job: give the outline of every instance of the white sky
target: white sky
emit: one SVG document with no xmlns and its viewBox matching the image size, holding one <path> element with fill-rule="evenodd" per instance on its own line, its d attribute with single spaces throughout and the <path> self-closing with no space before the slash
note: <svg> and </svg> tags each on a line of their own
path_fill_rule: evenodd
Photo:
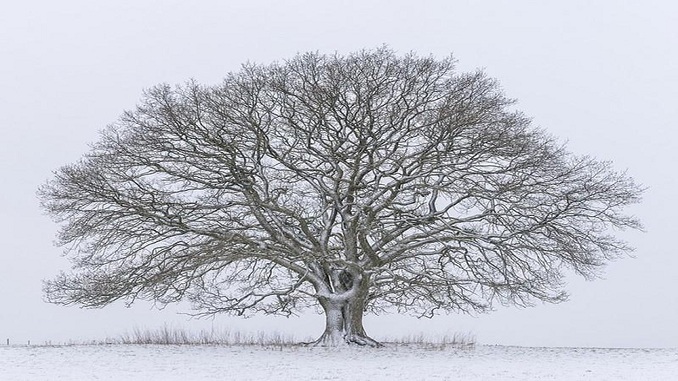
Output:
<svg viewBox="0 0 678 381">
<path fill-rule="evenodd" d="M 158 327 L 166 323 L 191 329 L 206 327 L 293 332 L 301 337 L 320 335 L 324 318 L 313 315 L 291 320 L 217 318 L 213 321 L 196 321 L 177 314 L 174 307 L 160 312 L 143 303 L 130 309 L 117 305 L 94 311 L 50 305 L 42 302 L 41 281 L 70 266 L 52 244 L 57 227 L 40 211 L 34 191 L 60 166 L 77 160 L 97 138 L 98 131 L 136 104 L 143 89 L 162 82 L 174 84 L 194 78 L 203 83 L 216 83 L 247 60 L 263 63 L 284 59 L 303 51 L 348 52 L 387 44 L 399 52 L 413 51 L 442 57 L 453 53 L 464 72 L 480 67 L 500 80 L 508 96 L 519 99 L 519 108 L 534 118 L 534 123 L 569 142 L 570 151 L 612 161 L 648 188 L 644 202 L 631 210 L 643 220 L 648 233 L 629 232 L 619 233 L 637 248 L 635 257 L 610 264 L 604 279 L 590 282 L 569 278 L 570 301 L 557 305 L 539 305 L 531 309 L 501 308 L 490 314 L 472 318 L 456 315 L 442 316 L 429 321 L 389 315 L 366 320 L 367 331 L 378 338 L 420 332 L 435 334 L 473 332 L 481 343 L 550 346 L 678 347 L 678 311 L 676 238 L 678 138 L 675 126 L 678 116 L 678 3 L 669 0 L 619 1 L 447 1 L 443 0 L 319 1 L 205 1 L 133 0 L 101 2 L 83 0 L 41 1 L 22 0 L 3 5 L 0 20 L 0 342 L 59 341 L 114 336 L 137 327 Z"/>
</svg>

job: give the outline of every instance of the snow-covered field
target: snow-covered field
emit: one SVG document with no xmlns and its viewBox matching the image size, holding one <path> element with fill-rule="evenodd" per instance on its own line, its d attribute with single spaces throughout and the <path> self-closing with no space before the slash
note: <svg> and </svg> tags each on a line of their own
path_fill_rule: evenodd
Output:
<svg viewBox="0 0 678 381">
<path fill-rule="evenodd" d="M 468 381 L 487 380 L 673 380 L 678 379 L 678 349 L 593 349 L 571 348 L 533 348 L 490 346 L 478 346 L 466 349 L 448 347 L 441 349 L 406 346 L 393 346 L 379 349 L 349 348 L 337 351 L 320 348 L 287 347 L 283 348 L 248 346 L 73 345 L 69 346 L 48 346 L 0 347 L 0 381 L 79 380 L 142 380 L 146 381 L 249 380 L 460 380 Z"/>
</svg>

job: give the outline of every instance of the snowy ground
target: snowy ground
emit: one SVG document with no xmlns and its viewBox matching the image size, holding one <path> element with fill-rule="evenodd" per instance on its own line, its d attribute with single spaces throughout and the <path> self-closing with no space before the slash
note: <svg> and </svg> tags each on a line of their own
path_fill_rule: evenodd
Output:
<svg viewBox="0 0 678 381">
<path fill-rule="evenodd" d="M 142 380 L 146 381 L 249 380 L 444 380 L 484 381 L 493 380 L 674 380 L 678 372 L 678 349 L 592 349 L 570 348 L 534 348 L 483 346 L 467 349 L 452 348 L 438 349 L 397 346 L 379 349 L 348 348 L 337 351 L 320 348 L 266 348 L 251 346 L 88 345 L 87 345 L 60 346 L 0 347 L 0 381 L 79 380 Z"/>
</svg>

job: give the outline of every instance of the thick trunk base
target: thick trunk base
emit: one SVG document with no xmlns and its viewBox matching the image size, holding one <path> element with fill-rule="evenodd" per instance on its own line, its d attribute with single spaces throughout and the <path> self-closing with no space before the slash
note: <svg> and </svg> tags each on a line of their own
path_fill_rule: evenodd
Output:
<svg viewBox="0 0 678 381">
<path fill-rule="evenodd" d="M 360 346 L 378 348 L 384 345 L 366 335 L 350 334 L 345 334 L 340 332 L 338 333 L 324 333 L 321 337 L 314 341 L 306 344 L 309 346 L 316 347 L 330 347 L 353 346 Z"/>
<path fill-rule="evenodd" d="M 334 347 L 352 345 L 375 347 L 382 347 L 383 345 L 368 336 L 365 331 L 362 323 L 363 315 L 362 303 L 356 307 L 355 303 L 348 302 L 340 304 L 334 304 L 325 302 L 320 304 L 322 305 L 325 313 L 326 323 L 325 331 L 317 340 L 308 344 L 313 346 Z"/>
<path fill-rule="evenodd" d="M 352 272 L 346 269 L 327 272 L 327 288 L 338 294 L 345 294 L 340 297 L 334 296 L 319 297 L 318 301 L 325 314 L 326 322 L 324 333 L 315 341 L 308 344 L 313 346 L 334 347 L 354 345 L 360 346 L 379 347 L 384 346 L 368 336 L 363 326 L 363 314 L 367 300 L 369 284 L 369 277 L 356 271 Z M 318 287 L 319 291 L 328 292 L 322 287 Z"/>
</svg>

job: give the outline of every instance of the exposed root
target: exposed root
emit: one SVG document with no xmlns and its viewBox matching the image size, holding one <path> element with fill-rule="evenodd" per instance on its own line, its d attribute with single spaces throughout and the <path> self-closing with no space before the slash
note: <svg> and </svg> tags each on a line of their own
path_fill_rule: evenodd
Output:
<svg viewBox="0 0 678 381">
<path fill-rule="evenodd" d="M 366 346 L 378 348 L 384 346 L 384 345 L 371 338 L 367 336 L 359 335 L 346 335 L 345 338 L 346 342 L 350 344 L 356 344 L 360 346 Z"/>
<path fill-rule="evenodd" d="M 354 334 L 341 336 L 337 335 L 331 335 L 324 334 L 321 337 L 314 341 L 309 343 L 305 343 L 306 346 L 313 347 L 332 347 L 355 346 L 379 348 L 384 347 L 384 345 L 367 336 Z"/>
</svg>

